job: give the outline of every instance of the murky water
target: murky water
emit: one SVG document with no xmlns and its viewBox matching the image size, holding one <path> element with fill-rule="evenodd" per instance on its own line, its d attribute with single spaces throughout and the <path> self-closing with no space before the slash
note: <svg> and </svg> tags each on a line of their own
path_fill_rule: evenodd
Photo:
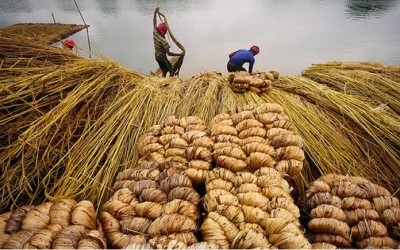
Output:
<svg viewBox="0 0 400 250">
<path fill-rule="evenodd" d="M 86 22 L 90 25 L 89 34 L 92 50 L 97 51 L 129 68 L 148 74 L 157 68 L 152 38 L 152 18 L 155 7 L 159 6 L 162 12 L 167 15 L 171 27 L 179 41 L 186 47 L 187 52 L 181 72 L 181 77 L 189 77 L 197 72 L 215 70 L 226 73 L 226 63 L 230 52 L 256 44 L 260 47 L 261 52 L 256 57 L 255 70 L 277 70 L 285 75 L 297 75 L 312 64 L 335 60 L 342 61 L 377 61 L 385 64 L 400 65 L 400 0 L 279 0 L 150 0 L 76 0 Z M 57 22 L 83 24 L 82 20 L 73 0 L 0 0 L 0 27 L 23 22 L 53 23 L 52 13 Z M 72 36 L 81 48 L 88 49 L 88 41 L 86 32 L 82 31 Z M 173 51 L 180 51 L 171 41 Z"/>
</svg>

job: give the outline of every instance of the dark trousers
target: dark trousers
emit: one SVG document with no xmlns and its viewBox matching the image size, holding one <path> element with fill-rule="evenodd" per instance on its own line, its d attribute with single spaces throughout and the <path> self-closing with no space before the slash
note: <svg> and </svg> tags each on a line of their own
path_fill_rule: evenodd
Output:
<svg viewBox="0 0 400 250">
<path fill-rule="evenodd" d="M 246 69 L 244 67 L 236 65 L 230 62 L 227 63 L 227 68 L 228 72 L 244 71 L 246 71 Z"/>
</svg>

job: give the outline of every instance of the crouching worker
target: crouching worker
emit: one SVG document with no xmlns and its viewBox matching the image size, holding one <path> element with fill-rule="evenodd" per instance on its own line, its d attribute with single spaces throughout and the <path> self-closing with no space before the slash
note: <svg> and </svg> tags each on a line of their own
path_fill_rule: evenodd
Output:
<svg viewBox="0 0 400 250">
<path fill-rule="evenodd" d="M 243 66 L 244 63 L 249 63 L 249 73 L 252 73 L 254 64 L 255 62 L 255 57 L 253 57 L 259 53 L 259 47 L 255 45 L 253 45 L 249 50 L 241 49 L 231 53 L 229 56 L 230 59 L 227 64 L 227 68 L 228 72 L 242 71 L 246 71 L 246 70 Z"/>
<path fill-rule="evenodd" d="M 67 50 L 72 52 L 76 54 L 78 54 L 76 47 L 76 42 L 75 44 L 74 40 L 68 39 L 66 39 L 62 44 L 58 46 L 61 49 Z"/>
</svg>

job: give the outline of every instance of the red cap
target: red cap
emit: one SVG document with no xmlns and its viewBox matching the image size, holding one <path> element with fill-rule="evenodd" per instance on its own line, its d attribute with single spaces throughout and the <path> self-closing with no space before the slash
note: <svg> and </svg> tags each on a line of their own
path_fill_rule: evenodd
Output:
<svg viewBox="0 0 400 250">
<path fill-rule="evenodd" d="M 253 51 L 255 55 L 259 53 L 260 50 L 258 46 L 254 45 L 249 49 Z"/>
<path fill-rule="evenodd" d="M 168 25 L 165 23 L 160 23 L 157 28 L 157 29 L 160 33 L 161 35 L 165 36 L 166 32 L 167 34 L 168 29 Z"/>
<path fill-rule="evenodd" d="M 67 47 L 74 47 L 76 45 L 74 41 L 69 39 L 67 39 L 64 41 L 64 45 Z"/>
</svg>

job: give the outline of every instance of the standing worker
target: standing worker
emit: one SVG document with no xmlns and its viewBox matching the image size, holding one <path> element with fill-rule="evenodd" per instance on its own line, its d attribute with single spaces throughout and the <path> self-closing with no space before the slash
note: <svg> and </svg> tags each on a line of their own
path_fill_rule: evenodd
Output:
<svg viewBox="0 0 400 250">
<path fill-rule="evenodd" d="M 175 73 L 173 68 L 166 55 L 173 56 L 181 56 L 185 55 L 185 52 L 179 53 L 175 53 L 170 51 L 170 44 L 166 41 L 165 36 L 168 30 L 168 25 L 164 22 L 160 23 L 157 27 L 157 20 L 156 15 L 158 14 L 166 18 L 163 14 L 159 12 L 159 7 L 157 7 L 154 12 L 153 23 L 153 38 L 155 50 L 155 58 L 158 63 L 160 68 L 162 71 L 162 77 L 166 77 L 167 72 L 169 72 L 171 77 L 173 77 Z"/>
<path fill-rule="evenodd" d="M 254 56 L 258 54 L 260 50 L 258 46 L 254 45 L 248 50 L 242 49 L 241 49 L 231 53 L 229 56 L 230 59 L 227 64 L 227 68 L 228 72 L 242 71 L 246 71 L 246 70 L 243 66 L 244 63 L 248 62 L 249 64 L 249 73 L 252 73 L 255 60 Z"/>
</svg>

